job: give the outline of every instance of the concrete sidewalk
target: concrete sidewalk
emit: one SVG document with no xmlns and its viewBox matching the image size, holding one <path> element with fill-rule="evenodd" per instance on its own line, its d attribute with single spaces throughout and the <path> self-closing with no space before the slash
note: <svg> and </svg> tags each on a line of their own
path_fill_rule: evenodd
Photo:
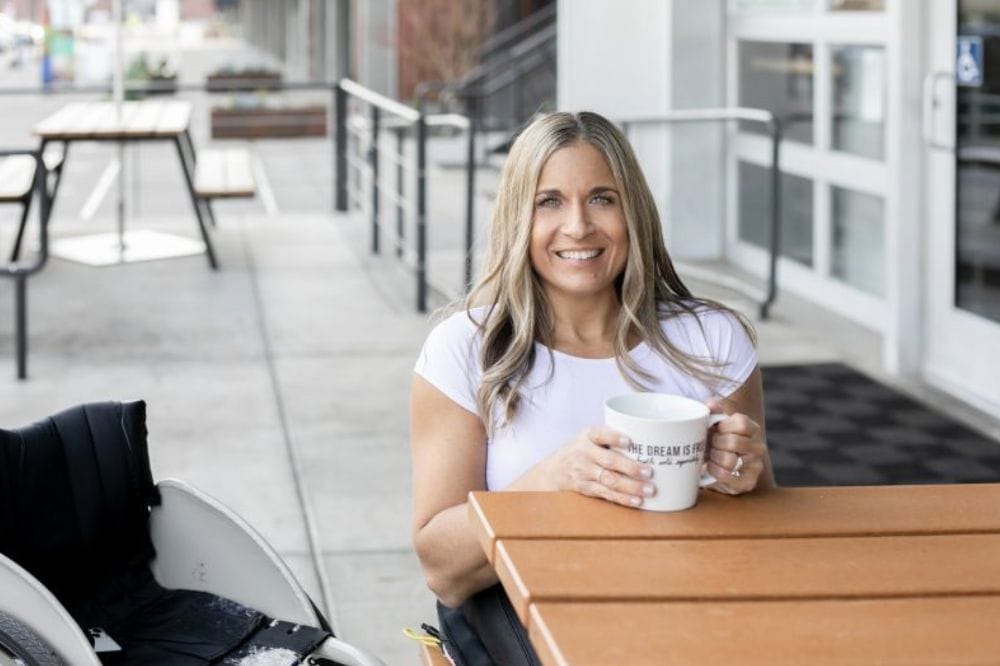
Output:
<svg viewBox="0 0 1000 666">
<path fill-rule="evenodd" d="M 413 663 L 417 646 L 403 636 L 402 629 L 434 618 L 433 598 L 426 589 L 410 541 L 410 479 L 407 434 L 408 392 L 412 366 L 429 326 L 426 318 L 379 292 L 343 232 L 347 219 L 326 214 L 269 216 L 235 215 L 219 205 L 220 228 L 214 234 L 222 270 L 213 274 L 203 256 L 98 269 L 56 259 L 29 283 L 30 338 L 29 381 L 14 380 L 11 285 L 0 283 L 0 420 L 3 428 L 21 426 L 74 404 L 98 400 L 143 398 L 148 404 L 148 428 L 154 476 L 183 478 L 228 504 L 259 530 L 279 551 L 320 604 L 326 606 L 338 636 L 374 651 L 390 664 Z M 190 219 L 139 220 L 135 225 L 190 235 L 195 231 Z"/>
</svg>

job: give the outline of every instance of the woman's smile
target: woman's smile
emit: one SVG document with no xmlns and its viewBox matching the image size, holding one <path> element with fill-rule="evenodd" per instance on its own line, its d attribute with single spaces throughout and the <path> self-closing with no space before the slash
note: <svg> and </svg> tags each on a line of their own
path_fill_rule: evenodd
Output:
<svg viewBox="0 0 1000 666">
<path fill-rule="evenodd" d="M 564 250 L 556 251 L 556 255 L 561 259 L 586 264 L 601 255 L 605 251 L 602 249 L 586 249 L 584 250 Z"/>
</svg>

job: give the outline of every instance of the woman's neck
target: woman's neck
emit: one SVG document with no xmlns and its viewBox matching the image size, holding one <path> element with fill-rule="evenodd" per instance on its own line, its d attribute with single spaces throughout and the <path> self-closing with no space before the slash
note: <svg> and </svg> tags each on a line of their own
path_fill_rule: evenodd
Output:
<svg viewBox="0 0 1000 666">
<path fill-rule="evenodd" d="M 614 294 L 610 294 L 606 297 L 568 298 L 562 295 L 549 294 L 549 300 L 552 310 L 551 345 L 557 350 L 578 356 L 593 357 L 608 357 L 613 355 L 615 334 L 620 305 Z"/>
</svg>

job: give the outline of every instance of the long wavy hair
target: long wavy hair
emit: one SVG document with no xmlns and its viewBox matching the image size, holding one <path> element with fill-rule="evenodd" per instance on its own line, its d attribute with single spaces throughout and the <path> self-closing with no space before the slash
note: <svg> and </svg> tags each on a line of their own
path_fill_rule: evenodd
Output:
<svg viewBox="0 0 1000 666">
<path fill-rule="evenodd" d="M 530 244 L 536 187 L 544 164 L 556 150 L 583 140 L 597 149 L 605 157 L 620 195 L 628 232 L 627 264 L 615 284 L 620 307 L 614 334 L 614 358 L 625 380 L 638 391 L 653 379 L 630 357 L 628 343 L 633 332 L 655 352 L 685 372 L 709 384 L 727 379 L 719 371 L 719 362 L 686 353 L 667 339 L 660 322 L 667 318 L 709 310 L 732 311 L 756 342 L 752 324 L 743 316 L 714 301 L 694 298 L 675 270 L 665 246 L 655 202 L 634 153 L 621 131 L 604 117 L 592 112 L 569 113 L 558 112 L 540 116 L 518 134 L 504 166 L 490 226 L 487 256 L 479 279 L 461 306 L 468 311 L 485 306 L 473 320 L 481 335 L 479 359 L 482 372 L 476 403 L 488 434 L 512 419 L 518 407 L 521 387 L 535 360 L 536 341 L 551 349 L 553 316 L 543 286 L 530 261 Z"/>
</svg>

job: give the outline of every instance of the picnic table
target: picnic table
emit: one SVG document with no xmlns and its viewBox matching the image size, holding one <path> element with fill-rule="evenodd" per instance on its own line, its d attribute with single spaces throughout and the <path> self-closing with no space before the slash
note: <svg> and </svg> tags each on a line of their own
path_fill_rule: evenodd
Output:
<svg viewBox="0 0 1000 666">
<path fill-rule="evenodd" d="M 222 197 L 250 197 L 255 193 L 248 154 L 244 151 L 203 151 L 202 157 L 197 156 L 190 134 L 192 107 L 190 102 L 178 100 L 141 100 L 121 103 L 120 109 L 112 102 L 80 102 L 68 104 L 36 125 L 33 132 L 41 138 L 41 151 L 51 142 L 63 142 L 68 150 L 69 144 L 76 141 L 109 141 L 121 143 L 148 141 L 169 141 L 175 145 L 187 188 L 198 224 L 203 246 L 198 245 L 198 251 L 206 254 L 210 265 L 214 270 L 218 266 L 207 225 L 215 222 L 209 200 Z M 162 234 L 148 237 L 155 243 L 163 244 Z M 157 258 L 156 249 L 151 247 L 152 256 L 138 258 Z M 191 253 L 181 250 L 178 254 Z"/>
<path fill-rule="evenodd" d="M 573 493 L 471 492 L 470 519 L 482 545 L 544 665 L 737 663 L 742 664 L 963 664 L 996 663 L 1000 646 L 1000 484 L 780 488 L 734 498 L 705 490 L 694 509 L 673 513 L 642 512 Z"/>
<path fill-rule="evenodd" d="M 233 148 L 204 150 L 197 156 L 189 131 L 192 105 L 185 101 L 150 101 L 125 102 L 119 106 L 109 102 L 81 102 L 68 104 L 36 125 L 34 131 L 41 141 L 38 151 L 0 151 L 0 203 L 19 203 L 22 207 L 21 219 L 8 264 L 0 266 L 0 277 L 12 277 L 15 281 L 15 315 L 17 378 L 27 378 L 27 279 L 45 266 L 49 255 L 48 226 L 53 203 L 57 195 L 71 143 L 78 141 L 112 141 L 120 144 L 136 141 L 171 141 L 175 146 L 203 243 L 153 231 L 133 231 L 125 241 L 123 205 L 119 207 L 119 233 L 59 239 L 59 255 L 95 265 L 104 265 L 136 260 L 163 258 L 205 253 L 213 270 L 218 266 L 206 223 L 215 224 L 211 204 L 213 199 L 255 196 L 255 188 L 249 151 Z M 31 264 L 18 263 L 32 198 L 36 191 L 40 198 L 39 231 L 39 252 Z M 57 154 L 48 147 L 59 142 L 63 148 Z"/>
</svg>

